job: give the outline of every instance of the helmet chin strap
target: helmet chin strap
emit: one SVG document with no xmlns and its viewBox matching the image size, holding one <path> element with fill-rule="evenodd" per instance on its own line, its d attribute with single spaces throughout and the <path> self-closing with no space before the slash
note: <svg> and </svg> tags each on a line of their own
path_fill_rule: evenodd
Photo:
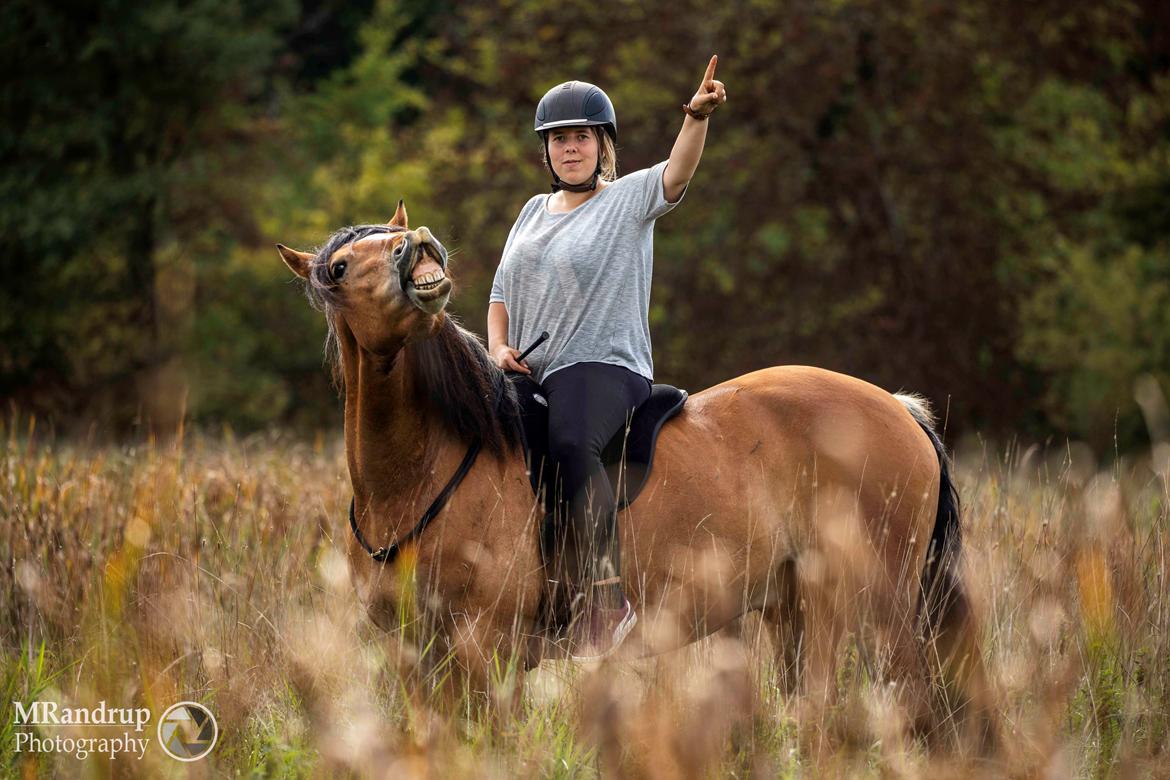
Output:
<svg viewBox="0 0 1170 780">
<path fill-rule="evenodd" d="M 563 190 L 571 192 L 584 192 L 596 190 L 598 181 L 601 171 L 601 155 L 599 154 L 596 168 L 590 180 L 576 185 L 564 182 L 555 172 L 552 167 L 551 158 L 548 153 L 548 133 L 544 132 L 544 137 L 546 157 L 548 161 L 548 166 L 553 178 L 551 188 L 554 193 L 559 190 Z"/>
<path fill-rule="evenodd" d="M 598 166 L 590 180 L 576 185 L 566 183 L 559 178 L 554 171 L 553 178 L 552 189 L 554 192 L 558 190 L 563 190 L 571 192 L 584 192 L 596 190 L 600 172 L 600 166 Z"/>
</svg>

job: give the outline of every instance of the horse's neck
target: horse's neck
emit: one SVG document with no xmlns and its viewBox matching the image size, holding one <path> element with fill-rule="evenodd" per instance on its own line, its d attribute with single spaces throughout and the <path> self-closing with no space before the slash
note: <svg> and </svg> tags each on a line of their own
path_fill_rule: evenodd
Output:
<svg viewBox="0 0 1170 780">
<path fill-rule="evenodd" d="M 460 444 L 447 431 L 433 406 L 426 401 L 403 351 L 392 361 L 355 348 L 345 356 L 345 434 L 348 463 L 355 494 L 360 505 L 370 501 L 387 510 L 398 508 L 404 513 L 409 512 L 418 500 L 430 501 L 441 471 L 450 460 L 458 461 Z"/>
</svg>

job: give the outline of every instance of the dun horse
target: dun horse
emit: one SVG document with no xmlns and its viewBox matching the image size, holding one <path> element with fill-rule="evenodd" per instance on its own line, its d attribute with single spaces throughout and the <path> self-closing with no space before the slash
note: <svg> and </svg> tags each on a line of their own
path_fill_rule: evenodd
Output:
<svg viewBox="0 0 1170 780">
<path fill-rule="evenodd" d="M 784 666 L 812 697 L 827 700 L 835 687 L 835 659 L 846 635 L 857 637 L 870 670 L 898 683 L 904 702 L 920 715 L 927 693 L 928 668 L 942 665 L 966 692 L 976 694 L 984 685 L 973 620 L 958 577 L 959 516 L 947 459 L 926 404 L 913 396 L 893 395 L 856 378 L 810 367 L 785 366 L 756 371 L 699 392 L 660 431 L 653 468 L 639 498 L 619 516 L 627 592 L 641 618 L 622 653 L 655 654 L 695 640 L 756 609 L 774 626 Z M 309 284 L 310 297 L 325 311 L 336 378 L 343 388 L 345 444 L 354 498 L 348 556 L 357 595 L 375 624 L 396 626 L 400 598 L 414 598 L 473 679 L 482 684 L 494 657 L 520 656 L 529 668 L 560 647 L 549 640 L 541 612 L 548 576 L 539 536 L 542 511 L 531 489 L 516 427 L 514 398 L 479 340 L 444 313 L 452 288 L 445 249 L 426 227 L 410 230 L 402 203 L 388 225 L 341 229 L 315 255 L 277 245 L 284 262 Z M 418 521 L 460 468 L 473 441 L 481 443 L 478 457 L 432 523 Z M 407 537 L 415 555 L 376 560 L 366 548 L 398 548 Z M 416 564 L 415 586 L 407 589 L 396 569 L 409 557 Z"/>
</svg>

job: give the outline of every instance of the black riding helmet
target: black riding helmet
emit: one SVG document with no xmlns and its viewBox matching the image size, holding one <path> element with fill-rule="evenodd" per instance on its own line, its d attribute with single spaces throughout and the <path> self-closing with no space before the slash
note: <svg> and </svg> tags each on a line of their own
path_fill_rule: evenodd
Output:
<svg viewBox="0 0 1170 780">
<path fill-rule="evenodd" d="M 590 181 L 579 185 L 570 185 L 562 182 L 553 169 L 548 154 L 548 131 L 559 127 L 602 126 L 615 143 L 617 139 L 616 114 L 612 103 L 606 94 L 597 86 L 582 81 L 571 81 L 560 84 L 548 91 L 537 105 L 534 130 L 542 136 L 549 168 L 553 178 L 552 188 L 554 192 L 559 189 L 581 192 L 595 189 L 601 170 L 601 157 L 599 148 L 596 169 Z"/>
</svg>

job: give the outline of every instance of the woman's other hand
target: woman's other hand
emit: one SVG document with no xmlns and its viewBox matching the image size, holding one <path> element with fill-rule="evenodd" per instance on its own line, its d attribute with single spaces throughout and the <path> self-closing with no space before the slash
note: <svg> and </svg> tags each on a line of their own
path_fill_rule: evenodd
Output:
<svg viewBox="0 0 1170 780">
<path fill-rule="evenodd" d="M 492 352 L 492 356 L 497 366 L 506 371 L 512 371 L 530 375 L 531 373 L 526 361 L 516 361 L 521 351 L 505 344 L 496 347 Z"/>
<path fill-rule="evenodd" d="M 690 109 L 696 113 L 704 116 L 708 116 L 727 100 L 725 85 L 714 78 L 715 71 L 718 59 L 717 55 L 712 55 L 703 78 L 698 90 L 689 102 Z"/>
</svg>

